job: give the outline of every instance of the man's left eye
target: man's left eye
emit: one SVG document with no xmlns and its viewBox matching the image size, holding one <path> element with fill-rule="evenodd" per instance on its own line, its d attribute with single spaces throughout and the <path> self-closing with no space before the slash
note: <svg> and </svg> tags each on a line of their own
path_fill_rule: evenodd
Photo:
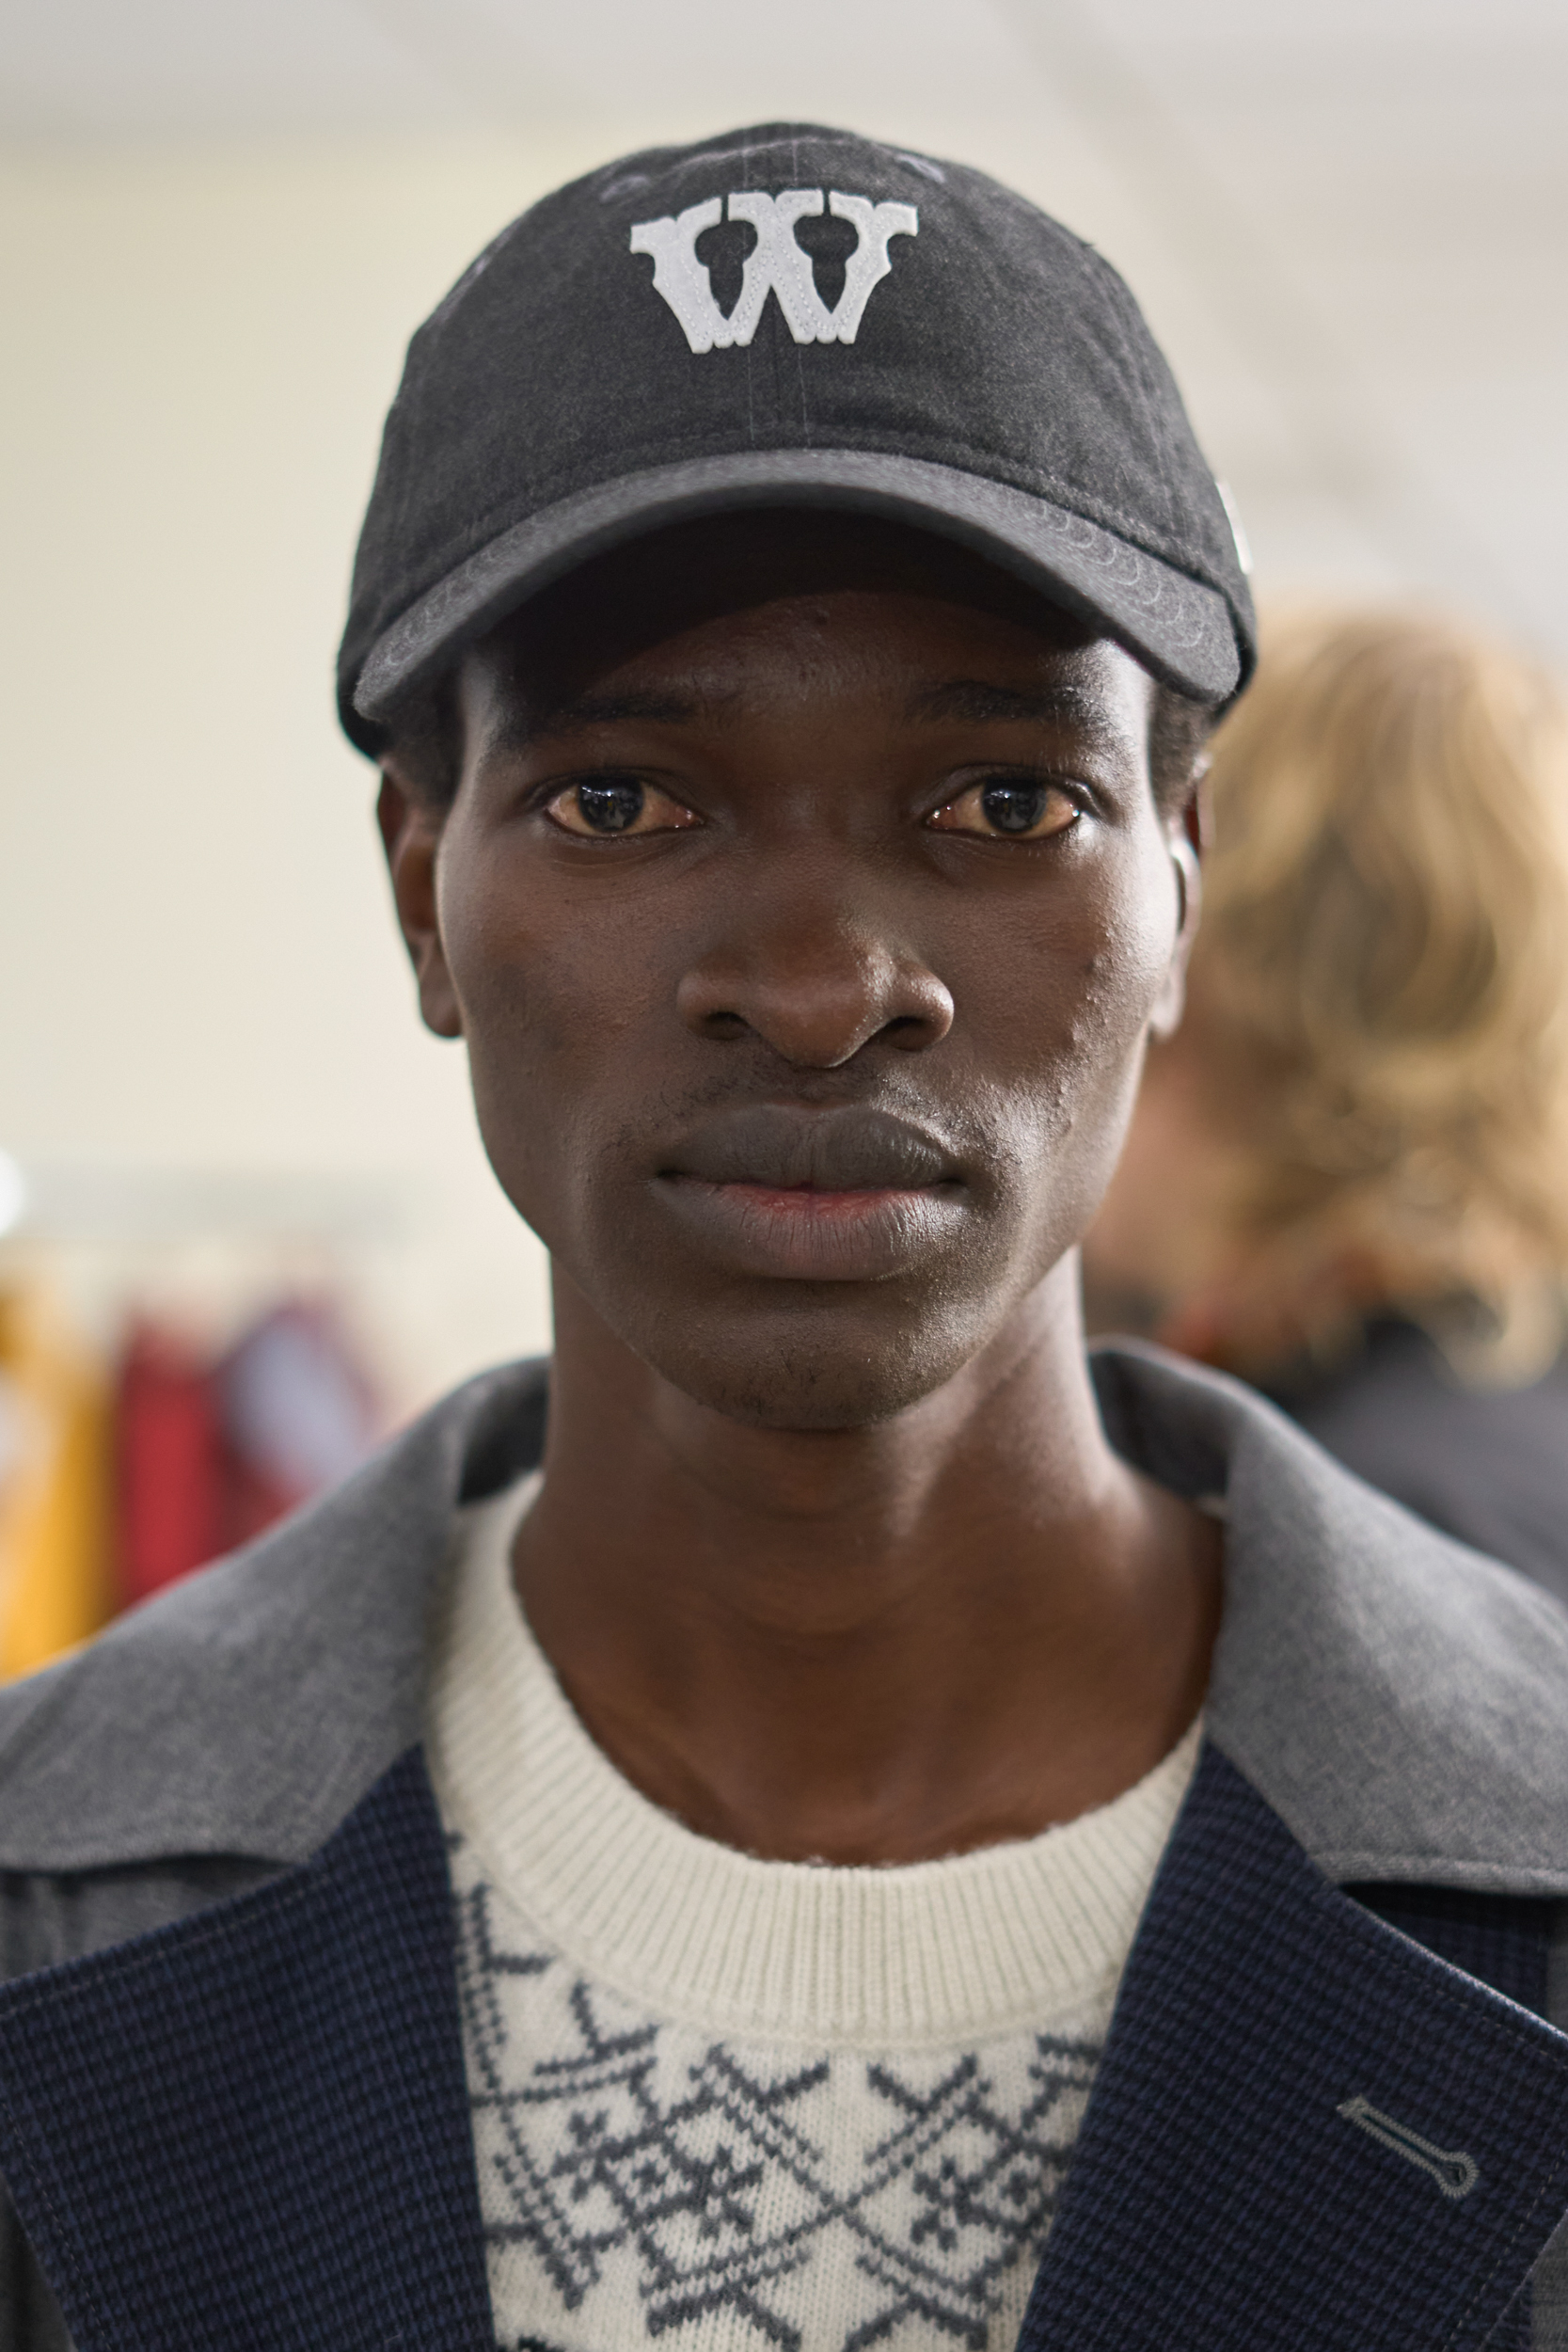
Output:
<svg viewBox="0 0 1568 2352">
<path fill-rule="evenodd" d="M 1068 830 L 1082 814 L 1077 803 L 1060 785 L 1037 778 L 1002 774 L 981 779 L 934 813 L 927 821 L 932 828 L 1022 841 L 1042 839 Z"/>
<path fill-rule="evenodd" d="M 556 826 L 580 838 L 606 838 L 689 829 L 699 821 L 695 816 L 658 787 L 633 774 L 607 773 L 584 779 L 553 795 L 545 811 Z"/>
</svg>

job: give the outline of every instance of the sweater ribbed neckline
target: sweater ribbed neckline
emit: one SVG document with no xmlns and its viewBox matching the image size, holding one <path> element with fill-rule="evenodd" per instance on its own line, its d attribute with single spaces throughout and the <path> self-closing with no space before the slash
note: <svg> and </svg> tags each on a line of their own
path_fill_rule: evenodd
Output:
<svg viewBox="0 0 1568 2352">
<path fill-rule="evenodd" d="M 636 1791 L 586 1733 L 528 1628 L 510 1576 L 512 1537 L 538 1489 L 537 1476 L 462 1513 L 438 1625 L 426 1740 L 446 1823 L 470 1843 L 494 1886 L 574 1964 L 658 2013 L 730 2032 L 823 2047 L 902 2048 L 968 2042 L 1086 2005 L 1109 2007 L 1151 1883 L 1196 1762 L 1200 1724 L 1143 1780 L 1107 1805 L 1033 1838 L 914 1866 L 849 1867 L 762 1860 L 691 1832 Z"/>
</svg>

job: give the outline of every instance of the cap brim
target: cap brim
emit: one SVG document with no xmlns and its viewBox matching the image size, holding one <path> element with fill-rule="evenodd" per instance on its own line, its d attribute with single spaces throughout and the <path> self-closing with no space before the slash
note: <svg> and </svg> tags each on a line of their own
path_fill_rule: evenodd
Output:
<svg viewBox="0 0 1568 2352">
<path fill-rule="evenodd" d="M 382 634 L 364 661 L 352 699 L 358 740 L 387 725 L 401 707 L 522 600 L 595 554 L 661 525 L 708 513 L 783 504 L 869 512 L 911 521 L 972 547 L 1120 641 L 1161 680 L 1208 705 L 1226 702 L 1243 680 L 1234 618 L 1223 595 L 1090 521 L 1013 486 L 942 465 L 872 451 L 794 450 L 736 453 L 648 469 L 577 494 L 507 530 L 453 569 Z"/>
</svg>

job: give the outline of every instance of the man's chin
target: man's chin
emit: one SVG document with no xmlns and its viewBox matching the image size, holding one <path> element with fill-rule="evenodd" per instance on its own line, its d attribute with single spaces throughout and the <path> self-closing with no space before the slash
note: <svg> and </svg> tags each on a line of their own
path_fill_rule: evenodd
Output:
<svg viewBox="0 0 1568 2352">
<path fill-rule="evenodd" d="M 963 1369 L 990 1335 L 988 1329 L 957 1328 L 945 1318 L 942 1327 L 890 1334 L 885 1331 L 792 1332 L 781 1337 L 757 1330 L 660 1332 L 651 1344 L 640 1337 L 635 1350 L 661 1378 L 703 1406 L 748 1427 L 805 1433 L 840 1432 L 883 1424 L 920 1404 Z"/>
</svg>

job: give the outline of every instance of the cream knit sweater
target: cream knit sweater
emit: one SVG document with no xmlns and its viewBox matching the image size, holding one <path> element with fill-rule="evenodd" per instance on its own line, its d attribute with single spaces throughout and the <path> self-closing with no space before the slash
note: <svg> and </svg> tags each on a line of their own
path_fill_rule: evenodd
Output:
<svg viewBox="0 0 1568 2352">
<path fill-rule="evenodd" d="M 931 1864 L 871 1868 L 763 1862 L 694 1835 L 643 1799 L 594 1746 L 565 1700 L 524 1621 L 510 1581 L 509 1549 L 534 1482 L 464 1513 L 438 1632 L 427 1747 L 452 1851 L 464 2033 L 497 2343 L 572 2352 L 720 2352 L 1005 2351 L 1015 2342 L 1140 1913 L 1196 1759 L 1197 1726 L 1148 1778 L 1105 1808 L 1035 1838 Z"/>
</svg>

